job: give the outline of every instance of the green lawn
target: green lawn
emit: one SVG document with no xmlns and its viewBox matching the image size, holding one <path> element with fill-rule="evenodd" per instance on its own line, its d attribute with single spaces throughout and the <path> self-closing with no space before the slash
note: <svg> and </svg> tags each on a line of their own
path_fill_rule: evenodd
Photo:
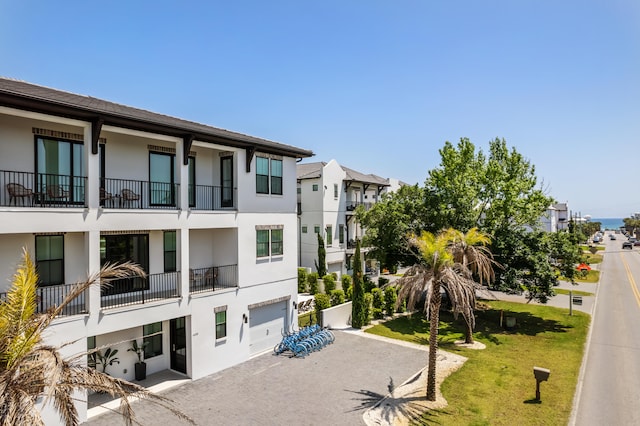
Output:
<svg viewBox="0 0 640 426">
<path fill-rule="evenodd" d="M 576 275 L 575 280 L 576 282 L 593 283 L 597 283 L 599 280 L 599 276 L 600 272 L 596 270 L 591 270 L 585 275 L 587 276 L 583 276 L 579 273 Z"/>
<path fill-rule="evenodd" d="M 605 246 L 603 245 L 595 245 L 591 246 L 585 245 L 580 245 L 580 248 L 584 251 L 590 251 L 588 250 L 592 247 L 594 247 L 599 251 L 601 251 L 605 250 Z"/>
<path fill-rule="evenodd" d="M 603 259 L 603 255 L 599 254 L 592 254 L 589 252 L 584 252 L 583 255 L 585 259 L 585 262 L 591 265 L 592 264 L 597 264 L 601 263 Z"/>
<path fill-rule="evenodd" d="M 571 290 L 574 294 L 572 295 L 585 296 L 592 296 L 595 294 L 594 293 L 576 290 Z M 570 290 L 556 288 L 554 291 L 557 294 L 569 295 L 570 294 Z"/>
<path fill-rule="evenodd" d="M 440 346 L 444 350 L 457 353 L 468 358 L 464 366 L 446 379 L 442 386 L 442 391 L 449 404 L 445 409 L 425 413 L 419 423 L 432 423 L 446 425 L 567 425 L 570 414 L 590 318 L 587 314 L 575 311 L 573 316 L 568 316 L 568 310 L 544 306 L 490 301 L 488 310 L 477 312 L 475 338 L 487 346 L 486 350 L 473 350 L 456 347 L 453 342 L 463 337 L 463 320 L 454 321 L 450 313 L 442 313 L 439 335 Z M 423 344 L 428 342 L 428 321 L 421 315 L 415 314 L 411 317 L 402 317 L 371 328 L 366 332 Z M 551 369 L 550 381 L 541 383 L 541 403 L 535 403 L 535 380 L 533 374 L 533 366 Z M 509 332 L 499 326 L 501 311 L 506 315 L 515 317 L 517 322 L 516 330 Z"/>
</svg>

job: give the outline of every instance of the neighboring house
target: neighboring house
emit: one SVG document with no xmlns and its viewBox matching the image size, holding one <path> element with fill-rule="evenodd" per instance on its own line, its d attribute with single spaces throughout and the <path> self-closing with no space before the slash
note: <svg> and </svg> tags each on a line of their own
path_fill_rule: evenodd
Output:
<svg viewBox="0 0 640 426">
<path fill-rule="evenodd" d="M 539 226 L 537 229 L 547 232 L 556 232 L 561 230 L 568 229 L 569 217 L 568 203 L 557 203 L 549 206 L 546 212 L 541 216 Z M 525 227 L 531 231 L 532 227 Z"/>
<path fill-rule="evenodd" d="M 38 309 L 43 311 L 60 301 L 72 283 L 82 280 L 106 263 L 130 260 L 142 265 L 149 277 L 117 280 L 109 289 L 89 291 L 52 324 L 46 338 L 49 344 L 73 343 L 63 349 L 66 355 L 77 354 L 95 347 L 117 347 L 120 364 L 107 368 L 110 375 L 133 381 L 136 355 L 128 350 L 131 340 L 146 341 L 147 374 L 171 369 L 195 380 L 234 365 L 272 348 L 281 338 L 281 332 L 296 322 L 297 280 L 296 160 L 314 155 L 310 151 L 122 105 L 0 77 L 0 298 L 4 297 L 24 246 L 33 255 L 39 272 Z M 78 407 L 82 421 L 86 418 L 87 395 L 78 395 Z"/>
<path fill-rule="evenodd" d="M 340 165 L 337 161 L 332 160 L 327 163 L 323 162 L 297 164 L 299 241 L 299 265 L 316 270 L 318 242 L 316 234 L 320 234 L 325 239 L 327 269 L 329 273 L 334 272 L 340 275 L 352 270 L 351 260 L 354 253 L 356 239 L 362 239 L 364 231 L 355 218 L 355 209 L 361 205 L 367 209 L 377 202 L 382 193 L 390 186 L 389 180 L 372 174 L 365 174 Z M 370 271 L 376 268 L 373 261 L 365 267 Z M 368 250 L 363 248 L 363 254 Z"/>
</svg>

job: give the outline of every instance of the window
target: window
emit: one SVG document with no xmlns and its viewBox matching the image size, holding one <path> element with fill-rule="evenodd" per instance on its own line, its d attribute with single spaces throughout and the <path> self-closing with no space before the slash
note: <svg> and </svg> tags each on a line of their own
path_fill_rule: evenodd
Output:
<svg viewBox="0 0 640 426">
<path fill-rule="evenodd" d="M 271 232 L 271 255 L 283 255 L 283 229 L 272 229 Z"/>
<path fill-rule="evenodd" d="M 297 187 L 297 194 L 301 194 L 302 190 L 301 192 L 301 187 Z"/>
<path fill-rule="evenodd" d="M 226 156 L 221 158 L 221 174 L 222 194 L 221 207 L 234 207 L 234 188 L 233 190 L 234 183 L 233 160 L 233 156 Z"/>
<path fill-rule="evenodd" d="M 317 192 L 318 190 L 318 184 L 313 184 L 312 187 L 312 191 Z"/>
<path fill-rule="evenodd" d="M 339 227 L 339 242 L 340 244 L 344 244 L 344 240 L 345 232 L 344 234 L 345 228 L 343 224 L 340 224 Z"/>
<path fill-rule="evenodd" d="M 319 225 L 315 225 L 314 228 L 314 234 L 319 234 L 320 232 L 320 227 Z"/>
<path fill-rule="evenodd" d="M 326 243 L 327 247 L 331 247 L 332 245 L 333 237 L 332 230 L 332 226 L 327 226 L 326 231 L 327 232 L 326 239 Z"/>
<path fill-rule="evenodd" d="M 269 194 L 269 159 L 262 157 L 256 157 L 256 192 L 262 194 Z"/>
<path fill-rule="evenodd" d="M 149 196 L 151 205 L 174 205 L 175 195 L 174 187 L 175 165 L 175 155 L 165 153 L 149 152 Z"/>
<path fill-rule="evenodd" d="M 257 257 L 264 257 L 269 256 L 269 230 L 257 230 Z"/>
<path fill-rule="evenodd" d="M 282 185 L 282 174 L 283 176 L 282 167 L 282 160 L 271 159 L 271 194 L 281 195 L 283 194 Z"/>
<path fill-rule="evenodd" d="M 162 330 L 162 322 L 158 322 L 150 324 L 143 326 L 143 332 L 144 358 L 146 359 L 161 355 L 162 355 L 163 351 L 162 343 L 163 339 Z"/>
<path fill-rule="evenodd" d="M 226 322 L 227 324 L 226 315 L 226 306 L 221 308 L 215 308 L 215 339 L 219 339 L 223 338 L 227 336 L 227 331 Z"/>
<path fill-rule="evenodd" d="M 149 271 L 149 247 L 147 234 L 123 234 L 121 235 L 101 235 L 100 242 L 100 248 L 101 264 L 131 261 L 140 265 L 146 273 Z M 101 292 L 102 296 L 120 294 L 149 288 L 148 278 L 135 277 L 133 278 L 123 278 L 112 281 L 110 286 L 106 287 L 101 287 Z"/>
<path fill-rule="evenodd" d="M 83 146 L 82 142 L 36 137 L 36 163 L 38 191 L 47 197 L 54 197 L 47 200 L 53 203 L 84 203 L 85 180 Z"/>
<path fill-rule="evenodd" d="M 64 284 L 64 235 L 37 235 L 35 240 L 36 252 L 36 266 L 39 277 L 39 286 L 45 286 Z"/>
<path fill-rule="evenodd" d="M 163 236 L 164 256 L 164 272 L 175 272 L 177 269 L 176 265 L 177 261 L 176 250 L 176 231 L 165 231 Z"/>
<path fill-rule="evenodd" d="M 189 207 L 195 207 L 196 205 L 196 161 L 195 157 L 188 157 L 188 189 L 189 189 L 188 193 Z"/>
<path fill-rule="evenodd" d="M 308 227 L 307 225 L 303 225 L 301 229 L 302 233 L 307 233 Z"/>
<path fill-rule="evenodd" d="M 338 184 L 334 184 L 334 198 L 337 199 L 338 199 Z"/>
<path fill-rule="evenodd" d="M 94 353 L 88 354 L 87 357 L 87 365 L 91 368 L 96 368 L 97 361 L 95 351 Z M 94 336 L 89 336 L 87 339 L 87 352 L 89 352 L 96 348 L 96 337 Z"/>
</svg>

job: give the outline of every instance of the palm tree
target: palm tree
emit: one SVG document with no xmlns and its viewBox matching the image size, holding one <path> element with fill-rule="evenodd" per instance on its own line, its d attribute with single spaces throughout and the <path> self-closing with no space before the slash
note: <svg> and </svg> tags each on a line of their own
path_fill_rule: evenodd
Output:
<svg viewBox="0 0 640 426">
<path fill-rule="evenodd" d="M 473 309 L 475 305 L 475 282 L 472 277 L 474 272 L 484 281 L 493 275 L 485 267 L 491 268 L 491 262 L 484 259 L 489 254 L 483 250 L 472 250 L 472 243 L 481 244 L 488 238 L 474 229 L 465 234 L 453 229 L 448 229 L 435 235 L 424 231 L 419 237 L 414 235 L 409 238 L 409 243 L 419 251 L 421 262 L 411 267 L 403 277 L 396 282 L 401 287 L 398 296 L 398 305 L 405 299 L 409 309 L 414 309 L 420 300 L 425 302 L 422 308 L 430 322 L 428 370 L 427 385 L 427 400 L 436 401 L 436 365 L 438 341 L 439 312 L 442 299 L 441 290 L 445 291 L 449 297 L 454 313 L 462 313 L 471 330 L 474 324 Z"/>
<path fill-rule="evenodd" d="M 44 425 L 38 406 L 38 399 L 42 399 L 43 405 L 52 402 L 62 421 L 68 425 L 77 425 L 79 421 L 73 397 L 75 391 L 91 390 L 108 393 L 112 396 L 121 398 L 120 410 L 127 426 L 136 421 L 130 402 L 131 398 L 149 399 L 181 418 L 193 423 L 191 419 L 174 407 L 168 399 L 153 394 L 141 386 L 109 376 L 86 365 L 87 352 L 65 360 L 60 353 L 61 348 L 44 344 L 42 336 L 47 328 L 69 303 L 94 285 L 107 285 L 112 280 L 134 276 L 144 276 L 144 271 L 138 266 L 129 262 L 116 265 L 106 265 L 97 273 L 89 277 L 86 281 L 76 284 L 60 304 L 43 313 L 38 313 L 36 309 L 36 293 L 38 278 L 33 262 L 25 249 L 22 261 L 14 275 L 11 288 L 7 293 L 6 300 L 0 302 L 0 425 Z"/>
</svg>

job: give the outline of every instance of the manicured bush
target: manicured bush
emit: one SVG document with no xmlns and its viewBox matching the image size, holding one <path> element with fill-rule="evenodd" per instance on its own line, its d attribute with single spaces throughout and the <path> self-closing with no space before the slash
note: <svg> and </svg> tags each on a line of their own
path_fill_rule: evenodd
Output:
<svg viewBox="0 0 640 426">
<path fill-rule="evenodd" d="M 363 325 L 367 324 L 366 316 L 366 304 L 364 286 L 362 274 L 360 245 L 360 241 L 356 239 L 356 246 L 353 261 L 353 286 L 352 309 L 352 327 L 358 329 L 362 328 Z"/>
<path fill-rule="evenodd" d="M 341 282 L 343 291 L 347 292 L 347 290 L 352 284 L 352 280 L 351 276 L 345 274 L 341 276 Z"/>
<path fill-rule="evenodd" d="M 372 299 L 373 297 L 371 293 L 365 293 L 364 296 L 364 324 L 370 324 L 371 320 L 372 310 Z"/>
<path fill-rule="evenodd" d="M 351 285 L 349 285 L 346 290 L 345 293 L 346 300 L 353 300 L 353 286 Z"/>
<path fill-rule="evenodd" d="M 336 289 L 331 291 L 330 296 L 331 302 L 331 306 L 336 306 L 345 303 L 345 295 L 344 291 L 340 289 Z"/>
<path fill-rule="evenodd" d="M 332 291 L 335 290 L 336 286 L 335 279 L 333 275 L 329 274 L 322 276 L 322 279 L 324 283 L 324 292 L 327 294 L 331 294 Z"/>
<path fill-rule="evenodd" d="M 320 314 L 323 309 L 326 309 L 331 307 L 331 301 L 330 296 L 326 294 L 319 293 L 314 296 L 315 300 L 315 304 L 316 316 L 318 318 L 320 318 Z"/>
<path fill-rule="evenodd" d="M 383 294 L 381 289 L 377 288 L 373 288 L 370 293 L 371 293 L 372 297 L 372 307 L 382 309 L 383 307 Z"/>
<path fill-rule="evenodd" d="M 313 273 L 308 274 L 307 279 L 309 286 L 309 290 L 310 294 L 314 295 L 319 292 L 318 291 L 318 276 L 317 272 L 313 272 Z"/>
<path fill-rule="evenodd" d="M 396 288 L 392 286 L 387 286 L 384 291 L 384 308 L 386 316 L 393 316 L 397 299 L 397 295 Z"/>
<path fill-rule="evenodd" d="M 379 277 L 378 280 L 378 285 L 379 287 L 383 287 L 385 285 L 389 282 L 389 279 L 385 277 Z"/>
<path fill-rule="evenodd" d="M 363 276 L 364 286 L 365 293 L 370 293 L 373 288 L 377 288 L 376 284 L 374 283 L 368 275 Z"/>
<path fill-rule="evenodd" d="M 383 319 L 384 317 L 384 313 L 382 309 L 373 307 L 375 308 L 372 308 L 372 313 L 373 319 Z"/>
<path fill-rule="evenodd" d="M 298 268 L 298 293 L 305 293 L 307 290 L 307 272 L 306 268 Z"/>
</svg>

